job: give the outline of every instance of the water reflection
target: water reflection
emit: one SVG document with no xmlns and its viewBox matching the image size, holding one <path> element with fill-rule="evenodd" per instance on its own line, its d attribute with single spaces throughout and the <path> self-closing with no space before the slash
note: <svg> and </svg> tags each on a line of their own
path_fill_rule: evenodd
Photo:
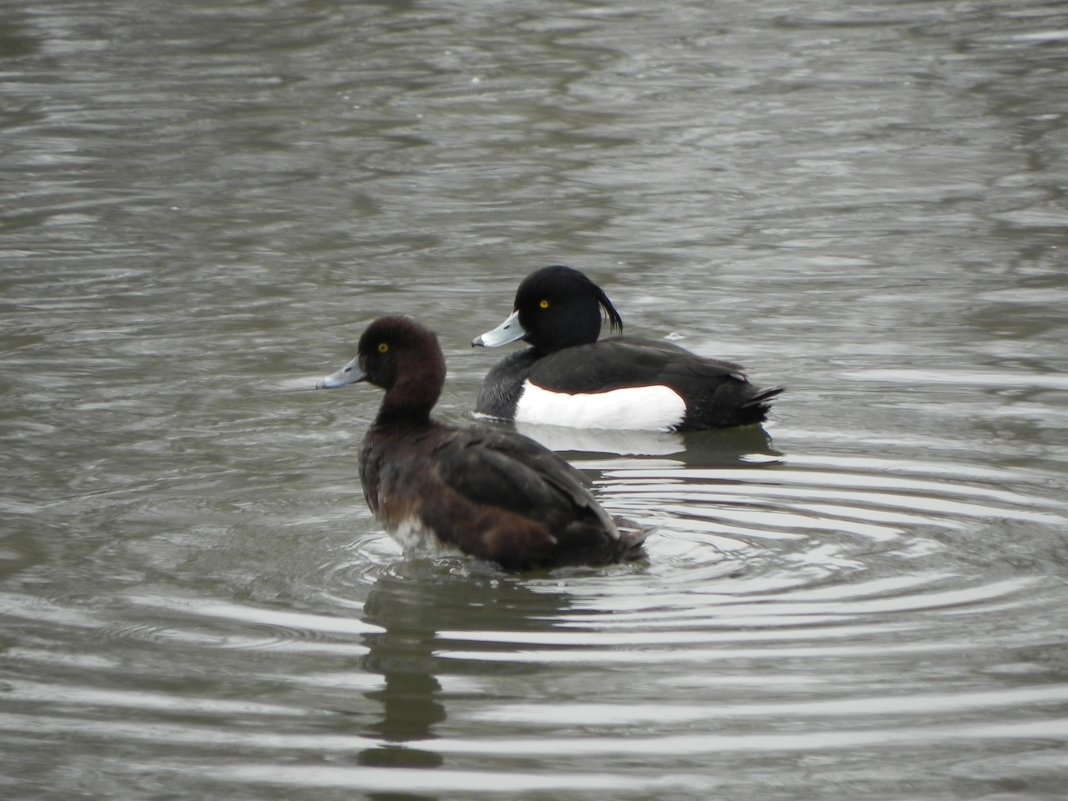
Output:
<svg viewBox="0 0 1068 801">
<path fill-rule="evenodd" d="M 0 21 L 0 59 L 15 59 L 26 56 L 37 51 L 40 47 L 40 40 L 31 35 L 30 27 L 6 20 Z"/>
<path fill-rule="evenodd" d="M 519 422 L 515 427 L 519 432 L 558 452 L 575 456 L 594 454 L 610 454 L 624 456 L 670 457 L 683 463 L 708 466 L 735 463 L 744 459 L 773 459 L 781 454 L 774 449 L 771 437 L 763 426 L 750 426 L 686 433 L 670 432 L 582 429 Z"/>
<path fill-rule="evenodd" d="M 384 685 L 364 694 L 379 710 L 377 720 L 360 733 L 379 742 L 359 752 L 358 764 L 378 768 L 443 768 L 445 761 L 440 749 L 433 746 L 448 718 L 449 694 L 443 690 L 441 676 L 464 676 L 470 684 L 491 668 L 477 657 L 461 662 L 441 657 L 441 632 L 450 632 L 450 641 L 463 640 L 467 631 L 472 642 L 487 642 L 490 648 L 496 641 L 495 632 L 528 632 L 535 637 L 553 630 L 570 605 L 566 595 L 550 591 L 533 591 L 519 578 L 499 572 L 492 566 L 463 559 L 426 560 L 410 556 L 391 565 L 376 577 L 364 603 L 364 621 L 382 629 L 366 634 L 362 640 L 369 650 L 360 661 L 360 669 L 383 677 Z M 371 796 L 386 799 L 430 797 L 399 795 L 390 792 Z"/>
<path fill-rule="evenodd" d="M 436 768 L 442 766 L 443 760 L 439 754 L 411 745 L 412 741 L 426 741 L 435 737 L 434 727 L 447 719 L 446 710 L 434 663 L 434 641 L 437 629 L 430 613 L 438 607 L 425 595 L 413 591 L 420 585 L 384 577 L 371 588 L 364 605 L 365 619 L 383 629 L 382 633 L 368 634 L 364 640 L 369 652 L 361 661 L 360 669 L 383 676 L 384 686 L 364 695 L 379 709 L 377 721 L 362 733 L 381 742 L 377 746 L 360 751 L 358 764 L 376 767 Z"/>
</svg>

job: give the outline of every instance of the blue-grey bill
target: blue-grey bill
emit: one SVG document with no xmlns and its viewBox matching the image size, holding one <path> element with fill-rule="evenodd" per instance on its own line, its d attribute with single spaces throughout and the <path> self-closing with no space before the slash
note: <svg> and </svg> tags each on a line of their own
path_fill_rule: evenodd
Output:
<svg viewBox="0 0 1068 801">
<path fill-rule="evenodd" d="M 522 339 L 527 333 L 520 323 L 518 317 L 518 311 L 514 311 L 511 315 L 495 328 L 484 333 L 472 340 L 472 347 L 498 347 Z"/>
<path fill-rule="evenodd" d="M 361 369 L 358 363 L 358 359 L 354 358 L 338 371 L 319 380 L 316 385 L 316 389 L 331 389 L 338 388 L 364 381 L 368 375 Z"/>
</svg>

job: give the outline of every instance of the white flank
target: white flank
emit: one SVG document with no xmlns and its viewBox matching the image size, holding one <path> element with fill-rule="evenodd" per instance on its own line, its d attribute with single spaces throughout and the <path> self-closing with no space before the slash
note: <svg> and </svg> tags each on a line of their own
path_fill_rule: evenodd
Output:
<svg viewBox="0 0 1068 801">
<path fill-rule="evenodd" d="M 435 534 L 415 518 L 403 521 L 398 527 L 389 531 L 390 536 L 398 543 L 405 552 L 429 557 L 463 555 L 458 547 L 442 543 Z"/>
<path fill-rule="evenodd" d="M 671 429 L 682 421 L 686 409 L 684 400 L 673 390 L 662 385 L 616 389 L 608 392 L 571 394 L 551 392 L 526 381 L 517 405 L 515 418 L 517 422 L 591 429 L 648 430 L 666 431 Z"/>
</svg>

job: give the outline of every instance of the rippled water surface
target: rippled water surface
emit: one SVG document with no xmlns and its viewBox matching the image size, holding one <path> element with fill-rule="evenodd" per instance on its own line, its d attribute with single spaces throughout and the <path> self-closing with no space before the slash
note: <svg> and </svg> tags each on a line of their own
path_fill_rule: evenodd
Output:
<svg viewBox="0 0 1068 801">
<path fill-rule="evenodd" d="M 1062 799 L 1068 782 L 1068 197 L 1068 12 L 1056 2 L 762 3 L 371 3 L 57 0 L 8 8 L 0 21 L 0 797 L 16 799 L 475 799 Z M 551 261 L 582 267 L 607 289 L 632 333 L 674 337 L 691 350 L 744 362 L 756 384 L 787 386 L 765 428 L 684 435 L 527 430 L 587 470 L 605 507 L 656 528 L 645 563 L 515 576 L 472 561 L 402 555 L 364 508 L 354 450 L 380 399 L 373 387 L 313 393 L 314 380 L 349 358 L 361 328 L 383 310 L 410 313 L 439 331 L 450 369 L 438 416 L 462 423 L 497 352 L 471 351 L 466 343 L 507 315 L 518 279 Z"/>
</svg>

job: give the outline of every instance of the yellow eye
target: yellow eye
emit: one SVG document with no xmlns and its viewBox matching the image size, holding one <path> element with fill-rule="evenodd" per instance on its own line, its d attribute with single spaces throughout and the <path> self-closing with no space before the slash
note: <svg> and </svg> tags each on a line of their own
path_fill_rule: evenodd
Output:
<svg viewBox="0 0 1068 801">
<path fill-rule="evenodd" d="M 549 308 L 551 304 L 548 299 L 543 299 L 538 303 L 540 309 L 544 310 Z"/>
<path fill-rule="evenodd" d="M 378 353 L 383 354 L 387 353 L 389 351 L 389 347 L 388 343 L 383 342 L 378 344 L 377 349 Z"/>
</svg>

